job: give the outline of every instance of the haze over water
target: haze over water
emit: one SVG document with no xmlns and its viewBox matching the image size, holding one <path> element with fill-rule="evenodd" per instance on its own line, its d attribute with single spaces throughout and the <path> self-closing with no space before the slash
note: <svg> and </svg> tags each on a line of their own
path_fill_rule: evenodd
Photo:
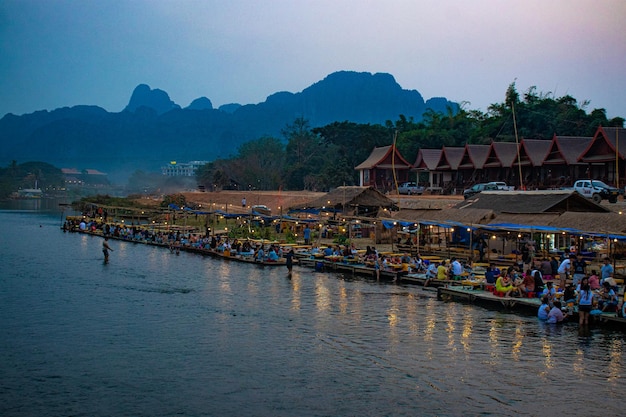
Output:
<svg viewBox="0 0 626 417">
<path fill-rule="evenodd" d="M 296 267 L 290 281 L 284 268 L 263 268 L 184 253 L 175 256 L 165 249 L 113 240 L 110 264 L 103 264 L 100 238 L 60 232 L 61 212 L 0 210 L 0 255 L 3 266 L 0 282 L 0 414 L 8 416 L 139 416 L 221 416 L 470 415 L 545 415 L 559 413 L 618 415 L 623 407 L 624 333 L 593 328 L 588 334 L 579 334 L 577 324 L 545 325 L 531 317 L 494 311 L 463 304 L 442 302 L 420 287 L 380 283 Z"/>
</svg>

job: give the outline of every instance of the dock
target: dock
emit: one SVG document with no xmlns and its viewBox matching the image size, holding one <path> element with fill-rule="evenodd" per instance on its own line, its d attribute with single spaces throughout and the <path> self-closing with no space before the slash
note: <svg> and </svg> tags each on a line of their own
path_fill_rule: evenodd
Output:
<svg viewBox="0 0 626 417">
<path fill-rule="evenodd" d="M 453 286 L 441 286 L 437 288 L 437 299 L 442 301 L 459 302 L 463 302 L 489 308 L 521 313 L 536 316 L 541 302 L 539 298 L 535 297 L 531 298 L 518 297 L 502 297 L 481 289 L 471 289 L 458 284 Z M 593 323 L 626 331 L 626 318 L 618 317 L 615 312 L 607 312 L 590 316 L 590 323 Z M 577 305 L 572 308 L 572 315 L 568 317 L 568 321 L 578 322 L 578 316 Z"/>
</svg>

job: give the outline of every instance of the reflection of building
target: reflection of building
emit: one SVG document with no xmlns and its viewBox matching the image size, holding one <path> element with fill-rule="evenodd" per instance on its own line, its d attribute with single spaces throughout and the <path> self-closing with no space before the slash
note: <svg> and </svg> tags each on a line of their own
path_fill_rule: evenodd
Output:
<svg viewBox="0 0 626 417">
<path fill-rule="evenodd" d="M 161 169 L 163 176 L 186 176 L 190 177 L 195 176 L 197 169 L 204 165 L 208 163 L 207 161 L 192 161 L 185 163 L 179 163 L 175 161 L 171 161 L 169 165 L 163 166 Z"/>
<path fill-rule="evenodd" d="M 43 194 L 42 190 L 37 188 L 38 189 L 21 189 L 17 191 L 17 193 L 16 197 L 22 199 L 31 199 L 40 198 L 44 195 Z"/>
</svg>

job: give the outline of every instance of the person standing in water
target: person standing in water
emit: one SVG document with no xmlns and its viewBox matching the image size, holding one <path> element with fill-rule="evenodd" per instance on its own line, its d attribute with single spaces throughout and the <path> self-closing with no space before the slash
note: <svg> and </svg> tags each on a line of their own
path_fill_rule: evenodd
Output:
<svg viewBox="0 0 626 417">
<path fill-rule="evenodd" d="M 290 278 L 292 274 L 293 260 L 293 255 L 294 257 L 293 249 L 290 250 L 290 251 L 285 254 L 286 261 L 286 265 L 288 270 L 288 275 Z"/>
<path fill-rule="evenodd" d="M 104 259 L 105 263 L 107 263 L 109 259 L 109 251 L 113 251 L 113 250 L 108 244 L 108 237 L 105 237 L 103 242 L 102 249 L 104 255 Z"/>
</svg>

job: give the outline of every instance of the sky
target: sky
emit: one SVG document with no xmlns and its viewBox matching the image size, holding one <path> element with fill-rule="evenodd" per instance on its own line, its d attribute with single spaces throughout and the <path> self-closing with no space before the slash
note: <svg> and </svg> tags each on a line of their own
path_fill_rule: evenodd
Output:
<svg viewBox="0 0 626 417">
<path fill-rule="evenodd" d="M 174 102 L 186 108 L 196 97 L 208 97 L 215 107 L 229 103 L 256 104 L 278 91 L 298 92 L 340 70 L 392 74 L 402 88 L 419 91 L 425 99 L 443 97 L 463 104 L 466 109 L 486 111 L 490 104 L 503 103 L 507 87 L 514 81 L 519 94 L 534 86 L 537 92 L 559 97 L 570 95 L 580 102 L 590 101 L 585 109 L 606 108 L 608 118 L 626 115 L 626 0 L 196 0 L 0 0 L 0 114 L 22 114 L 76 105 L 96 105 L 114 113 L 123 110 L 138 83 L 166 91 Z"/>
</svg>

